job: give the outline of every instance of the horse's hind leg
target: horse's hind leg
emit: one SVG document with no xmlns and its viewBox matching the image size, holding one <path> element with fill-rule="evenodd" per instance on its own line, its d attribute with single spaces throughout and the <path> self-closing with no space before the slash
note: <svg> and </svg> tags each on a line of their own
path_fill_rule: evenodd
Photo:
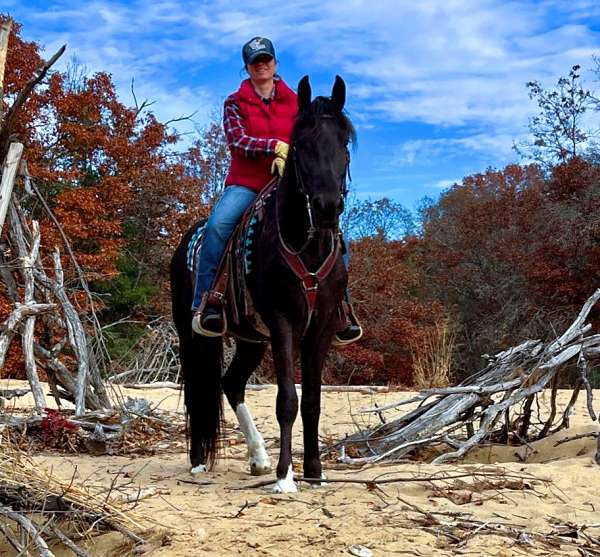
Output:
<svg viewBox="0 0 600 557">
<path fill-rule="evenodd" d="M 251 475 L 263 475 L 271 472 L 271 462 L 267 453 L 263 437 L 257 429 L 250 413 L 245 403 L 245 391 L 247 380 L 260 363 L 263 357 L 266 347 L 265 343 L 253 343 L 240 340 L 236 340 L 236 351 L 233 359 L 222 381 L 223 390 L 239 421 L 240 427 L 245 436 L 248 449 L 250 471 Z"/>
</svg>

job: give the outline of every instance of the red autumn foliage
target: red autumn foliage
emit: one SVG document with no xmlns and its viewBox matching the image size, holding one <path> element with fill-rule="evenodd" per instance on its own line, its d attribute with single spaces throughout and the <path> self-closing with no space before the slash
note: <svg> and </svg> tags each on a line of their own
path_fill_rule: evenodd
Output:
<svg viewBox="0 0 600 557">
<path fill-rule="evenodd" d="M 348 382 L 363 384 L 375 383 L 384 384 L 411 385 L 412 381 L 412 358 L 411 347 L 443 313 L 441 305 L 424 301 L 420 297 L 424 277 L 417 264 L 419 240 L 413 237 L 400 241 L 386 241 L 380 237 L 368 237 L 353 243 L 351 247 L 351 259 L 349 279 L 350 290 L 358 316 L 363 326 L 364 336 L 361 341 L 335 352 L 330 358 L 325 374 L 328 381 L 342 384 Z"/>
<path fill-rule="evenodd" d="M 70 421 L 61 411 L 48 408 L 45 409 L 46 414 L 40 423 L 40 429 L 43 439 L 46 440 L 60 433 L 64 430 L 69 431 L 75 431 L 78 427 Z"/>
<path fill-rule="evenodd" d="M 203 214 L 199 201 L 208 181 L 206 173 L 197 172 L 193 167 L 201 163 L 201 156 L 195 148 L 186 153 L 174 153 L 170 147 L 177 142 L 178 136 L 171 132 L 148 111 L 126 106 L 119 101 L 110 75 L 102 72 L 86 77 L 53 72 L 46 87 L 39 87 L 32 95 L 19 115 L 15 134 L 24 144 L 30 172 L 51 204 L 62 226 L 74 245 L 76 257 L 91 279 L 115 276 L 117 256 L 128 242 L 126 227 L 130 226 L 138 246 L 164 247 L 165 237 L 172 243 L 194 217 Z M 8 50 L 4 107 L 41 64 L 40 47 L 36 43 L 26 42 L 20 36 L 21 27 L 16 23 L 11 33 Z M 61 245 L 62 241 L 50 221 L 44 220 L 41 238 L 47 246 Z"/>
</svg>

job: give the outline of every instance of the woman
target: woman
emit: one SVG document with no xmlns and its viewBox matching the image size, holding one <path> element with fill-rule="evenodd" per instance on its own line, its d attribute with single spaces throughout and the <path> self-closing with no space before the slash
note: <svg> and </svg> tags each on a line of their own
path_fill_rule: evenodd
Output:
<svg viewBox="0 0 600 557">
<path fill-rule="evenodd" d="M 242 47 L 242 56 L 249 78 L 242 82 L 239 89 L 224 101 L 224 129 L 231 156 L 231 163 L 223 193 L 214 207 L 206 225 L 198 262 L 195 294 L 192 309 L 194 313 L 192 328 L 196 333 L 211 336 L 218 336 L 223 329 L 224 320 L 221 308 L 206 303 L 206 298 L 211 287 L 228 240 L 247 207 L 251 205 L 257 194 L 271 179 L 273 174 L 283 175 L 291 135 L 297 110 L 297 96 L 276 73 L 275 51 L 271 40 L 255 36 Z M 362 334 L 360 326 L 350 311 L 351 318 L 346 329 L 338 333 L 335 340 L 336 344 L 345 344 L 358 340 Z"/>
</svg>

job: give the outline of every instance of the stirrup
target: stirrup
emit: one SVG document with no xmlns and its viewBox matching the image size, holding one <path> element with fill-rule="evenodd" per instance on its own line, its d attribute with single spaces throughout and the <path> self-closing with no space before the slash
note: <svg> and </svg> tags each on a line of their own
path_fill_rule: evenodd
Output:
<svg viewBox="0 0 600 557">
<path fill-rule="evenodd" d="M 332 340 L 332 346 L 344 346 L 357 341 L 363 336 L 363 329 L 354 313 L 352 305 L 346 302 L 342 302 L 342 310 L 345 317 L 346 327 L 336 332 Z M 346 331 L 351 332 L 351 336 L 347 338 L 343 338 L 342 334 L 346 332 Z"/>
<path fill-rule="evenodd" d="M 225 311 L 223 305 L 219 303 L 215 300 L 216 296 L 211 296 L 211 304 L 206 303 L 208 302 L 210 292 L 206 292 L 203 296 L 201 303 L 198 309 L 196 310 L 192 319 L 192 330 L 197 334 L 207 337 L 221 337 L 227 332 L 227 320 Z M 218 332 L 207 329 L 203 327 L 202 322 L 207 305 L 219 312 L 220 310 L 223 325 L 222 330 Z"/>
</svg>

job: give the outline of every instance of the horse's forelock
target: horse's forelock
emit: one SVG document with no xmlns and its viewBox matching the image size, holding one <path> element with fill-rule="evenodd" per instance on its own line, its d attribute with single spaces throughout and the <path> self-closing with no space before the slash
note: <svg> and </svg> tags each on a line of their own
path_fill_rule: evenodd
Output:
<svg viewBox="0 0 600 557">
<path fill-rule="evenodd" d="M 336 121 L 347 143 L 355 143 L 356 139 L 356 133 L 353 125 L 347 115 L 342 111 L 337 110 L 330 97 L 317 96 L 306 108 L 299 112 L 295 124 L 293 136 L 294 142 L 302 140 L 309 137 L 318 140 L 321 129 L 319 125 L 319 120 L 324 117 L 331 117 Z"/>
</svg>

